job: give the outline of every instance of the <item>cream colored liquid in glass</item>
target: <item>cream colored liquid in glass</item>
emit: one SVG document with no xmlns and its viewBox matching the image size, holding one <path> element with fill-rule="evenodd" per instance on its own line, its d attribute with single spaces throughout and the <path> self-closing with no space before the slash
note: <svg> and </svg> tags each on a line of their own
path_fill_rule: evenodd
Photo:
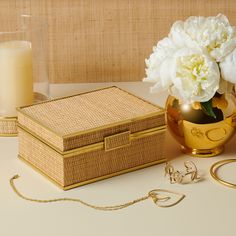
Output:
<svg viewBox="0 0 236 236">
<path fill-rule="evenodd" d="M 33 100 L 33 93 L 32 58 L 32 54 L 31 43 L 27 41 L 9 41 L 0 43 L 0 117 L 13 117 L 17 115 L 16 109 L 14 108 L 21 106 L 32 104 Z"/>
</svg>

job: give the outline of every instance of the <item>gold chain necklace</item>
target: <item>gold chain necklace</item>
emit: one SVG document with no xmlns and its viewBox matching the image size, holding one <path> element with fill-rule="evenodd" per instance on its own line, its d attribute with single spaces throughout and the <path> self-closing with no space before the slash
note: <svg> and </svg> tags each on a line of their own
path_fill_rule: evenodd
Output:
<svg viewBox="0 0 236 236">
<path fill-rule="evenodd" d="M 148 199 L 151 198 L 152 200 L 157 206 L 162 207 L 170 207 L 175 205 L 182 201 L 184 199 L 185 195 L 180 193 L 167 190 L 163 189 L 156 189 L 152 190 L 145 196 L 126 203 L 112 206 L 99 206 L 93 205 L 83 201 L 83 200 L 76 198 L 58 198 L 45 200 L 39 199 L 35 199 L 27 197 L 20 193 L 16 187 L 14 181 L 20 177 L 19 175 L 14 175 L 10 180 L 10 184 L 14 192 L 21 198 L 28 201 L 40 203 L 50 203 L 55 202 L 68 201 L 77 202 L 88 207 L 98 210 L 107 211 L 112 211 L 122 209 L 128 207 L 137 203 Z M 171 202 L 171 196 L 165 195 L 168 194 L 168 193 L 172 195 L 178 196 L 177 200 Z M 163 196 L 162 193 L 166 193 Z M 168 204 L 162 204 L 164 203 L 162 202 L 166 203 Z"/>
</svg>

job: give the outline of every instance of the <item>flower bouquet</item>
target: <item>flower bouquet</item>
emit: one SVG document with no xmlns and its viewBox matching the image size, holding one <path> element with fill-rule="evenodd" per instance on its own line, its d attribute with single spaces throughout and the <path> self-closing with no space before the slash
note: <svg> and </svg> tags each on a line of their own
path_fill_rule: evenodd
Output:
<svg viewBox="0 0 236 236">
<path fill-rule="evenodd" d="M 212 17 L 193 16 L 184 21 L 177 21 L 172 26 L 168 36 L 163 39 L 153 48 L 153 52 L 146 61 L 146 77 L 144 81 L 155 83 L 151 88 L 151 93 L 157 93 L 163 90 L 168 90 L 173 99 L 167 101 L 167 123 L 173 134 L 181 144 L 184 149 L 190 149 L 193 155 L 193 149 L 199 153 L 206 149 L 208 150 L 217 147 L 223 143 L 218 140 L 224 141 L 228 140 L 232 135 L 232 131 L 220 126 L 222 135 L 217 132 L 211 133 L 208 128 L 200 129 L 201 127 L 190 126 L 188 129 L 185 121 L 195 124 L 216 123 L 231 117 L 231 127 L 234 127 L 232 115 L 235 111 L 235 102 L 232 95 L 230 98 L 225 95 L 232 94 L 236 80 L 236 28 L 230 24 L 226 16 L 220 14 Z M 205 148 L 204 144 L 194 145 L 192 141 L 186 141 L 186 139 L 190 139 L 197 133 L 206 142 L 203 137 L 212 143 Z M 211 136 L 218 135 L 213 142 Z M 212 155 L 218 154 L 219 150 L 217 153 L 209 153 Z"/>
</svg>

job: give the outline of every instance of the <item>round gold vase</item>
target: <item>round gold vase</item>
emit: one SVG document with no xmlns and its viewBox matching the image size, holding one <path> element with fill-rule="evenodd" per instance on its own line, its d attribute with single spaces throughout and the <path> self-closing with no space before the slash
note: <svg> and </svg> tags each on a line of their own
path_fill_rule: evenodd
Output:
<svg viewBox="0 0 236 236">
<path fill-rule="evenodd" d="M 234 94 L 216 95 L 212 100 L 212 105 L 216 118 L 207 115 L 202 109 L 200 103 L 186 104 L 181 102 L 173 96 L 169 96 L 166 103 L 166 120 L 169 131 L 176 140 L 181 146 L 182 151 L 187 154 L 200 157 L 208 157 L 220 154 L 224 149 L 224 144 L 231 138 L 235 131 L 236 121 L 236 100 Z"/>
</svg>

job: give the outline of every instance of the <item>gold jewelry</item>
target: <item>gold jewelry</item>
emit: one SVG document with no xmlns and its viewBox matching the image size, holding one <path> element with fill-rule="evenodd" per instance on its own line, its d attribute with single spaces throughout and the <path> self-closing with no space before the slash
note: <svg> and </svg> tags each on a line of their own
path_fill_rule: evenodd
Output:
<svg viewBox="0 0 236 236">
<path fill-rule="evenodd" d="M 106 211 L 110 211 L 122 209 L 128 207 L 137 203 L 148 199 L 151 198 L 156 205 L 160 207 L 170 207 L 175 205 L 182 201 L 184 199 L 185 195 L 183 194 L 167 190 L 161 189 L 156 189 L 152 190 L 145 196 L 129 202 L 122 204 L 111 206 L 96 206 L 83 201 L 81 199 L 73 198 L 60 198 L 44 200 L 30 198 L 23 195 L 18 191 L 13 181 L 17 179 L 21 176 L 17 175 L 14 175 L 10 180 L 10 184 L 14 192 L 21 198 L 25 200 L 34 202 L 43 203 L 47 203 L 63 201 L 71 201 L 80 203 L 88 207 L 98 210 Z M 171 195 L 174 195 L 178 196 L 177 200 L 173 201 Z M 171 194 L 170 196 L 166 195 L 166 193 L 170 193 Z M 161 194 L 165 193 L 165 195 Z"/>
<path fill-rule="evenodd" d="M 191 161 L 186 161 L 185 163 L 184 161 L 185 170 L 186 168 L 185 172 L 175 171 L 174 167 L 168 162 L 166 163 L 165 170 L 165 176 L 168 175 L 171 184 L 175 183 L 184 184 L 182 183 L 194 182 L 198 181 L 200 178 L 199 174 L 198 176 L 198 171 L 196 165 Z M 186 176 L 190 176 L 190 180 L 186 180 Z"/>
<path fill-rule="evenodd" d="M 217 162 L 212 165 L 210 169 L 210 173 L 213 178 L 214 179 L 219 183 L 224 185 L 228 187 L 230 187 L 236 189 L 236 184 L 228 182 L 220 178 L 217 174 L 218 169 L 223 166 L 227 164 L 229 164 L 235 162 L 236 162 L 236 159 L 225 159 L 227 160 L 222 160 Z"/>
</svg>

